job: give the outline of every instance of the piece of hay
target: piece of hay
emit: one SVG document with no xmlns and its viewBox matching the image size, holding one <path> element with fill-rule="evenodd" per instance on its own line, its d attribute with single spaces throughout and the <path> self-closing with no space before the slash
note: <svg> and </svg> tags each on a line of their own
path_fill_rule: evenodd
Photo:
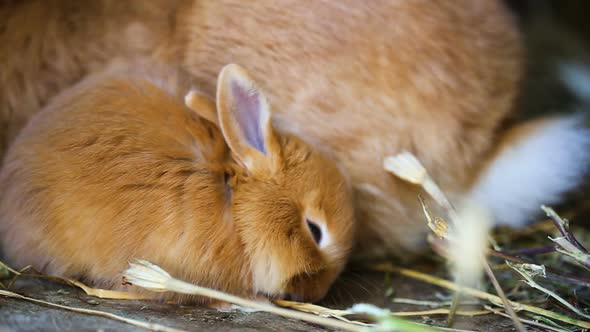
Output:
<svg viewBox="0 0 590 332">
<path fill-rule="evenodd" d="M 14 270 L 0 261 L 0 266 L 9 271 L 17 276 L 22 276 L 40 278 L 56 281 L 76 287 L 84 291 L 87 295 L 105 299 L 155 299 L 155 296 L 142 295 L 126 292 L 101 289 L 89 287 L 81 282 L 76 280 L 40 274 L 26 274 L 21 271 Z M 313 304 L 282 300 L 275 300 L 274 303 L 280 306 L 314 314 L 323 317 L 328 317 L 336 319 L 352 324 L 368 328 L 375 327 L 375 325 L 349 319 L 346 317 L 355 313 L 351 309 L 345 310 L 340 310 L 332 309 Z M 167 291 L 161 287 L 162 276 L 166 276 L 167 272 L 152 264 L 153 270 L 147 270 L 147 274 L 151 275 L 152 279 L 146 285 L 154 286 L 157 291 Z M 444 314 L 448 312 L 448 309 L 440 308 L 440 309 L 420 311 L 394 312 L 389 313 L 393 316 L 418 316 Z M 481 310 L 479 311 L 459 311 L 459 315 L 473 316 L 487 313 Z M 29 300 L 29 298 L 23 296 L 12 292 L 8 292 L 14 297 Z M 437 331 L 459 331 L 452 329 L 443 329 L 436 327 Z M 233 306 L 242 308 L 242 311 L 249 312 L 247 307 L 241 306 Z M 152 283 L 156 279 L 161 283 Z M 426 325 L 419 325 L 419 327 L 426 328 Z M 142 282 L 147 282 L 145 276 Z M 78 307 L 71 310 L 76 311 Z M 34 302 L 37 299 L 30 299 Z M 250 310 L 253 311 L 262 311 L 260 310 Z M 409 322 L 411 325 L 416 323 Z M 487 311 L 488 315 L 491 312 Z M 108 318 L 111 316 L 104 316 Z"/>
<path fill-rule="evenodd" d="M 120 316 L 107 312 L 82 308 L 67 306 L 36 299 L 5 290 L 0 290 L 0 296 L 3 296 L 20 299 L 55 308 L 57 308 L 79 313 L 103 317 L 115 320 L 153 331 L 170 332 L 186 332 L 183 330 L 168 327 L 158 324 L 133 319 Z"/>
<path fill-rule="evenodd" d="M 526 324 L 534 326 L 543 328 L 549 331 L 562 332 L 571 332 L 570 330 L 562 328 L 551 326 L 531 320 L 522 318 L 520 318 L 521 321 Z M 498 310 L 492 308 L 488 306 L 483 307 L 491 311 L 495 314 L 505 317 L 510 318 L 510 316 Z M 544 319 L 544 317 L 542 317 L 536 316 L 542 319 Z"/>
<path fill-rule="evenodd" d="M 8 277 L 10 273 L 14 274 L 16 278 L 24 276 L 29 277 L 46 279 L 75 286 L 83 291 L 88 295 L 104 299 L 134 300 L 143 299 L 151 299 L 154 297 L 129 292 L 108 290 L 107 289 L 93 288 L 86 285 L 79 281 L 74 279 L 35 273 L 33 274 L 23 272 L 31 267 L 26 267 L 20 271 L 14 270 L 0 260 L 0 271 L 6 271 L 6 277 Z M 3 288 L 9 288 L 8 286 Z"/>
<path fill-rule="evenodd" d="M 130 263 L 130 268 L 123 272 L 123 276 L 132 284 L 141 287 L 157 292 L 162 292 L 169 291 L 184 294 L 201 296 L 220 301 L 225 302 L 274 314 L 289 318 L 302 320 L 308 322 L 318 324 L 324 326 L 352 332 L 362 331 L 363 327 L 350 323 L 336 319 L 323 317 L 303 312 L 277 307 L 270 304 L 246 299 L 216 290 L 191 284 L 175 278 L 156 265 L 144 260 L 136 260 Z"/>
<path fill-rule="evenodd" d="M 555 293 L 540 285 L 535 281 L 534 282 L 534 277 L 539 275 L 544 277 L 546 274 L 544 266 L 537 265 L 533 264 L 516 264 L 506 261 L 507 265 L 523 277 L 525 278 L 525 282 L 531 287 L 536 289 L 550 296 L 575 313 L 585 318 L 590 320 L 590 315 L 586 314 L 581 310 L 572 305 L 567 301 Z"/>
<path fill-rule="evenodd" d="M 384 161 L 384 168 L 404 180 L 421 186 L 446 212 L 452 223 L 452 229 L 448 231 L 449 226 L 443 226 L 446 220 L 432 216 L 422 199 L 419 198 L 428 221 L 429 226 L 437 236 L 449 240 L 448 258 L 453 265 L 453 272 L 456 282 L 465 287 L 471 287 L 481 279 L 482 271 L 485 271 L 503 302 L 507 312 L 512 318 L 514 324 L 518 331 L 526 331 L 512 308 L 487 261 L 485 254 L 487 247 L 489 230 L 492 224 L 491 219 L 483 210 L 472 202 L 467 201 L 463 203 L 458 213 L 425 168 L 412 153 L 404 151 L 395 156 L 387 157 Z M 448 325 L 452 326 L 461 296 L 460 291 L 455 292 L 448 319 Z"/>
<path fill-rule="evenodd" d="M 549 237 L 549 239 L 557 244 L 557 251 L 570 257 L 587 269 L 590 270 L 590 254 L 586 248 L 576 239 L 569 229 L 569 220 L 562 218 L 551 208 L 546 206 L 541 206 L 542 209 L 552 221 L 561 234 L 561 237 L 553 238 Z"/>
<path fill-rule="evenodd" d="M 377 325 L 351 321 L 339 315 L 346 313 L 362 313 L 361 308 L 366 308 L 371 305 L 362 304 L 359 308 L 356 304 L 350 311 L 340 311 L 328 309 L 310 304 L 298 304 L 298 308 L 309 312 L 303 312 L 277 307 L 270 304 L 249 300 L 219 291 L 191 284 L 174 278 L 161 268 L 147 261 L 140 260 L 130 263 L 130 268 L 122 274 L 132 284 L 159 292 L 170 291 L 184 294 L 202 296 L 221 301 L 278 315 L 285 317 L 304 321 L 346 331 L 371 331 L 374 327 L 375 331 L 383 331 L 382 322 L 388 326 L 394 326 L 398 329 L 409 332 L 416 331 L 424 332 L 443 331 L 460 331 L 453 329 L 447 329 L 409 321 L 394 317 L 388 310 L 382 311 L 388 313 L 388 317 L 381 316 L 377 317 Z M 290 302 L 291 307 L 296 306 Z M 328 316 L 323 318 L 322 314 Z M 340 316 L 333 318 L 329 317 Z"/>
<path fill-rule="evenodd" d="M 495 305 L 503 307 L 502 299 L 498 296 L 475 289 L 462 287 L 453 282 L 430 275 L 409 269 L 396 267 L 388 263 L 371 266 L 370 268 L 376 271 L 397 273 L 410 278 L 448 289 L 454 291 L 461 289 L 461 291 L 474 297 L 488 301 Z M 569 317 L 552 311 L 513 301 L 510 301 L 511 306 L 518 311 L 523 310 L 532 313 L 550 318 L 554 320 L 573 325 L 587 329 L 590 329 L 590 322 Z"/>
</svg>

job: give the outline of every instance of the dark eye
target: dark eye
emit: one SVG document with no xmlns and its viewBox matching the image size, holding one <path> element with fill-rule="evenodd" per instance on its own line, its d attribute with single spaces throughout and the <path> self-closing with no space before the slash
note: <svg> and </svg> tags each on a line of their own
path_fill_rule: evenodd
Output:
<svg viewBox="0 0 590 332">
<path fill-rule="evenodd" d="M 306 222 L 309 229 L 313 237 L 315 242 L 319 245 L 319 244 L 321 241 L 322 237 L 322 233 L 320 228 L 317 224 L 313 222 L 308 219 L 306 219 Z"/>
</svg>

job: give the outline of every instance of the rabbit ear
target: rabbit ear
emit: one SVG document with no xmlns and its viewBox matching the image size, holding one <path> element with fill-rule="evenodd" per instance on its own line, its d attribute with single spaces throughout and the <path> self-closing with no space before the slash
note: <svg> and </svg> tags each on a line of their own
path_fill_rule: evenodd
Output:
<svg viewBox="0 0 590 332">
<path fill-rule="evenodd" d="M 268 103 L 264 95 L 242 67 L 234 64 L 229 64 L 224 67 L 219 74 L 217 88 L 217 103 L 219 122 L 226 142 L 238 160 L 251 171 L 260 167 L 268 167 L 274 165 L 278 157 L 276 139 L 273 132 L 270 119 L 271 115 Z"/>
<path fill-rule="evenodd" d="M 216 107 L 214 101 L 204 94 L 196 90 L 190 90 L 185 96 L 185 105 L 199 116 L 212 123 L 219 127 L 217 114 Z"/>
</svg>

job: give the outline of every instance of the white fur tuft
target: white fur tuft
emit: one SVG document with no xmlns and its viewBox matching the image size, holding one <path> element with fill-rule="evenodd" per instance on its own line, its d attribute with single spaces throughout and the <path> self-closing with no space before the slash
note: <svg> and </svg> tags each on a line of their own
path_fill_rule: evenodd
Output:
<svg viewBox="0 0 590 332">
<path fill-rule="evenodd" d="M 558 203 L 568 191 L 573 190 L 581 181 L 589 167 L 590 161 L 590 129 L 583 127 L 584 118 L 580 113 L 566 117 L 557 118 L 541 125 L 527 136 L 501 152 L 472 189 L 471 196 L 490 210 L 497 224 L 505 224 L 515 226 L 521 226 L 539 213 L 541 204 L 549 205 Z"/>
</svg>

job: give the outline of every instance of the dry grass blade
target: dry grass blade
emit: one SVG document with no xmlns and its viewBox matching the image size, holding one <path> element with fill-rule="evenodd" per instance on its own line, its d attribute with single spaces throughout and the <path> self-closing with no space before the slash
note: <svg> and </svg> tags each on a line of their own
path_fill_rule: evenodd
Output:
<svg viewBox="0 0 590 332">
<path fill-rule="evenodd" d="M 569 230 L 569 221 L 566 219 L 560 216 L 550 207 L 543 205 L 541 208 L 553 222 L 563 236 L 567 238 L 569 242 L 580 250 L 586 252 L 587 250 L 575 237 Z"/>
<path fill-rule="evenodd" d="M 535 282 L 533 278 L 536 275 L 545 275 L 545 271 L 544 267 L 532 264 L 514 264 L 507 261 L 506 264 L 523 277 L 525 278 L 525 282 L 530 286 L 550 296 L 575 313 L 587 319 L 590 319 L 590 315 L 586 314 L 582 311 L 574 306 L 564 299 L 556 294 L 555 292 L 551 291 Z"/>
<path fill-rule="evenodd" d="M 18 276 L 41 278 L 56 281 L 80 288 L 88 295 L 101 298 L 112 299 L 153 299 L 153 296 L 142 295 L 126 292 L 108 290 L 89 287 L 81 282 L 76 280 L 51 276 L 40 274 L 29 274 L 14 270 L 0 261 L 0 267 Z M 367 328 L 375 327 L 375 325 L 349 319 L 344 316 L 355 314 L 350 310 L 336 310 L 312 304 L 281 300 L 276 300 L 274 303 L 280 306 L 314 314 L 318 316 L 332 318 L 360 327 Z M 141 279 L 142 285 L 149 285 L 154 291 L 169 291 L 161 285 L 167 281 L 167 278 L 171 278 L 167 272 L 154 265 L 145 262 L 150 269 L 141 268 L 139 274 L 135 275 Z M 0 293 L 0 294 L 60 308 L 77 312 L 97 315 L 120 320 L 119 318 L 134 325 L 134 320 L 121 317 L 105 312 L 80 308 L 67 307 L 52 303 L 26 297 L 20 295 L 12 292 Z M 403 326 L 409 328 L 409 331 L 461 331 L 456 329 L 432 328 L 423 324 L 397 320 L 391 316 L 397 326 Z M 448 313 L 448 309 L 441 308 L 433 310 L 402 312 L 395 312 L 389 314 L 392 316 L 417 316 L 441 314 Z M 181 330 L 170 329 L 166 330 L 166 328 L 156 324 L 145 323 L 136 326 L 145 327 L 144 324 L 150 324 L 148 328 L 160 331 L 179 331 Z M 461 315 L 472 316 L 476 315 L 489 314 L 490 311 L 466 311 L 458 313 Z M 301 320 L 308 321 L 308 319 L 300 318 Z M 355 329 L 342 329 L 347 331 Z M 241 306 L 251 307 L 243 304 Z"/>
<path fill-rule="evenodd" d="M 480 299 L 486 300 L 495 305 L 503 306 L 501 298 L 495 295 L 491 294 L 475 289 L 462 287 L 450 281 L 446 280 L 430 275 L 409 269 L 399 268 L 387 263 L 370 267 L 374 270 L 384 272 L 390 272 L 397 273 L 410 278 L 455 291 L 461 289 L 462 292 Z M 522 310 L 550 318 L 554 320 L 573 325 L 587 329 L 590 329 L 590 322 L 580 320 L 556 313 L 548 310 L 525 304 L 513 301 L 510 302 L 514 309 L 518 311 Z"/>
<path fill-rule="evenodd" d="M 281 300 L 276 300 L 273 302 L 282 307 L 285 307 L 326 317 L 331 317 L 339 319 L 344 319 L 349 322 L 360 325 L 367 326 L 371 326 L 370 324 L 349 320 L 344 317 L 354 313 L 350 310 L 336 310 L 313 304 Z M 390 312 L 390 315 L 401 317 L 424 316 L 433 315 L 448 314 L 451 309 L 445 308 L 438 308 L 436 309 L 413 311 L 404 311 Z M 458 311 L 457 314 L 464 316 L 475 316 L 488 314 L 492 313 L 488 310 L 472 310 L 468 311 Z"/>
<path fill-rule="evenodd" d="M 71 307 L 53 303 L 24 296 L 16 293 L 4 290 L 0 290 L 0 295 L 3 296 L 20 299 L 43 305 L 66 310 L 79 313 L 103 317 L 115 320 L 153 331 L 170 332 L 185 332 L 183 330 L 167 327 L 162 325 L 128 318 L 120 316 L 107 312 L 74 307 Z"/>
<path fill-rule="evenodd" d="M 291 301 L 281 300 L 275 300 L 274 303 L 282 307 L 294 309 L 300 311 L 314 314 L 319 316 L 326 317 L 330 317 L 350 323 L 356 325 L 368 327 L 373 326 L 373 324 L 369 324 L 357 321 L 347 319 L 345 316 L 353 314 L 350 310 L 340 310 L 332 309 L 309 303 L 304 303 Z"/>
<path fill-rule="evenodd" d="M 290 308 L 305 312 L 314 313 L 321 316 L 345 316 L 353 313 L 349 310 L 344 310 L 332 309 L 317 305 L 309 303 L 305 303 L 292 301 L 282 300 L 274 300 L 273 302 L 278 305 L 282 307 Z"/>
<path fill-rule="evenodd" d="M 561 272 L 554 268 L 546 267 L 546 273 L 545 278 L 552 281 L 557 282 L 571 284 L 578 286 L 586 287 L 586 288 L 590 287 L 590 279 L 586 277 Z M 532 264 L 533 262 L 529 260 L 518 257 L 502 252 L 491 249 L 490 248 L 487 252 L 488 255 L 500 258 L 510 262 L 522 264 Z M 506 269 L 511 269 L 505 264 L 495 267 L 500 268 L 506 267 Z"/>
<path fill-rule="evenodd" d="M 385 158 L 383 165 L 384 169 L 394 174 L 400 178 L 406 181 L 420 186 L 441 206 L 453 217 L 454 209 L 450 202 L 439 187 L 434 181 L 425 168 L 413 154 L 407 151 L 404 151 L 396 155 Z"/>
<path fill-rule="evenodd" d="M 346 331 L 370 331 L 374 328 L 378 331 L 384 330 L 389 331 L 422 332 L 447 331 L 460 331 L 453 329 L 446 329 L 404 320 L 393 316 L 388 310 L 381 309 L 370 305 L 362 304 L 355 305 L 351 310 L 343 311 L 337 311 L 313 305 L 304 305 L 305 310 L 314 314 L 277 307 L 270 304 L 249 300 L 219 291 L 191 284 L 174 278 L 159 267 L 147 261 L 137 260 L 130 264 L 130 268 L 123 273 L 129 282 L 135 285 L 159 292 L 170 291 L 191 295 L 196 295 L 234 304 L 240 306 L 270 313 L 285 317 L 304 321 Z M 346 312 L 354 314 L 365 313 L 372 316 L 377 320 L 377 324 L 373 325 L 351 322 L 341 316 L 335 318 L 321 317 L 322 313 L 330 316 L 339 315 Z M 294 307 L 295 303 L 286 303 Z M 302 305 L 298 305 L 298 309 L 302 309 Z M 362 311 L 368 308 L 372 310 Z"/>
<path fill-rule="evenodd" d="M 173 278 L 165 271 L 159 267 L 146 261 L 138 260 L 130 264 L 130 268 L 123 273 L 129 282 L 135 285 L 157 292 L 170 291 L 184 294 L 201 296 L 229 303 L 270 313 L 289 318 L 302 320 L 308 322 L 342 330 L 355 332 L 362 331 L 363 327 L 336 319 L 323 317 L 315 315 L 277 307 L 270 304 L 249 300 L 219 291 L 195 285 Z"/>
<path fill-rule="evenodd" d="M 590 271 L 590 254 L 587 249 L 583 246 L 569 230 L 569 223 L 567 219 L 561 218 L 552 208 L 545 206 L 541 206 L 543 210 L 552 221 L 561 234 L 561 237 L 553 238 L 548 238 L 557 244 L 557 250 L 562 253 L 575 259 L 576 261 Z"/>
<path fill-rule="evenodd" d="M 562 332 L 570 332 L 572 331 L 551 326 L 531 320 L 522 318 L 519 318 L 521 322 L 529 325 L 543 328 L 549 331 Z M 510 316 L 502 312 L 492 308 L 488 306 L 484 306 L 486 309 L 495 314 L 505 317 L 510 318 Z"/>
<path fill-rule="evenodd" d="M 20 275 L 22 273 L 20 272 L 15 270 L 10 267 L 1 261 L 0 262 L 0 267 L 3 271 L 7 271 L 12 273 L 16 275 Z"/>
<path fill-rule="evenodd" d="M 449 308 L 437 308 L 439 309 L 434 309 L 418 311 L 396 312 L 390 313 L 395 316 L 404 317 L 419 316 L 442 315 L 446 315 L 450 313 L 451 309 Z M 488 310 L 457 310 L 454 314 L 461 316 L 468 316 L 470 317 L 490 314 L 492 312 Z"/>
<path fill-rule="evenodd" d="M 51 277 L 57 279 L 62 280 L 68 284 L 79 288 L 84 291 L 87 295 L 92 296 L 99 298 L 106 299 L 131 300 L 147 300 L 154 298 L 149 296 L 129 292 L 108 290 L 104 289 L 90 287 L 77 280 L 66 278 L 61 278 Z"/>
<path fill-rule="evenodd" d="M 485 236 L 489 238 L 488 229 L 491 223 L 485 213 L 473 204 L 468 204 L 462 207 L 461 213 L 458 213 L 443 192 L 416 157 L 409 152 L 405 151 L 395 156 L 386 158 L 384 162 L 384 168 L 402 179 L 421 186 L 446 212 L 453 226 L 452 235 L 448 231 L 448 226 L 443 219 L 432 216 L 424 201 L 419 197 L 422 207 L 428 221 L 428 225 L 438 237 L 449 239 L 450 257 L 461 258 L 452 260 L 456 281 L 463 286 L 471 286 L 480 276 L 481 270 L 485 271 L 496 289 L 517 330 L 522 332 L 526 330 L 520 322 L 494 275 L 484 254 L 487 248 L 485 240 L 478 239 Z M 448 326 L 452 326 L 455 314 L 458 309 L 461 287 L 453 299 L 448 318 Z"/>
<path fill-rule="evenodd" d="M 419 194 L 418 198 L 422 208 L 423 212 L 426 217 L 428 222 L 428 226 L 435 235 L 440 238 L 448 238 L 448 224 L 441 218 L 437 217 L 433 215 L 420 195 Z"/>
<path fill-rule="evenodd" d="M 20 271 L 14 270 L 0 260 L 0 268 L 13 274 L 17 277 L 27 277 L 40 278 L 54 281 L 67 284 L 78 288 L 85 292 L 87 295 L 99 298 L 106 299 L 129 300 L 154 299 L 152 297 L 128 292 L 108 290 L 107 289 L 93 288 L 86 285 L 79 281 L 69 278 L 65 278 L 35 273 L 24 273 L 23 271 L 28 269 L 28 267 Z"/>
<path fill-rule="evenodd" d="M 511 304 L 498 282 L 494 275 L 492 270 L 488 262 L 484 258 L 484 268 L 490 279 L 496 291 L 501 299 L 506 311 L 508 315 L 513 321 L 517 330 L 522 331 L 526 331 L 525 327 L 522 324 L 519 317 L 516 314 Z"/>
<path fill-rule="evenodd" d="M 448 328 L 436 327 L 432 327 L 424 324 L 420 324 L 407 321 L 394 317 L 388 309 L 383 309 L 370 304 L 356 304 L 350 309 L 353 313 L 369 315 L 370 316 L 377 321 L 377 325 L 366 331 L 377 331 L 381 332 L 390 331 L 417 332 L 451 331 L 456 332 L 473 332 L 475 331 L 470 331 Z"/>
<path fill-rule="evenodd" d="M 435 301 L 419 300 L 403 298 L 395 298 L 391 300 L 394 303 L 398 303 L 415 305 L 420 306 L 426 306 L 436 308 L 447 306 L 451 304 L 451 301 Z M 480 303 L 477 301 L 470 301 L 466 302 L 464 301 L 459 304 L 466 304 L 475 305 Z"/>
</svg>

